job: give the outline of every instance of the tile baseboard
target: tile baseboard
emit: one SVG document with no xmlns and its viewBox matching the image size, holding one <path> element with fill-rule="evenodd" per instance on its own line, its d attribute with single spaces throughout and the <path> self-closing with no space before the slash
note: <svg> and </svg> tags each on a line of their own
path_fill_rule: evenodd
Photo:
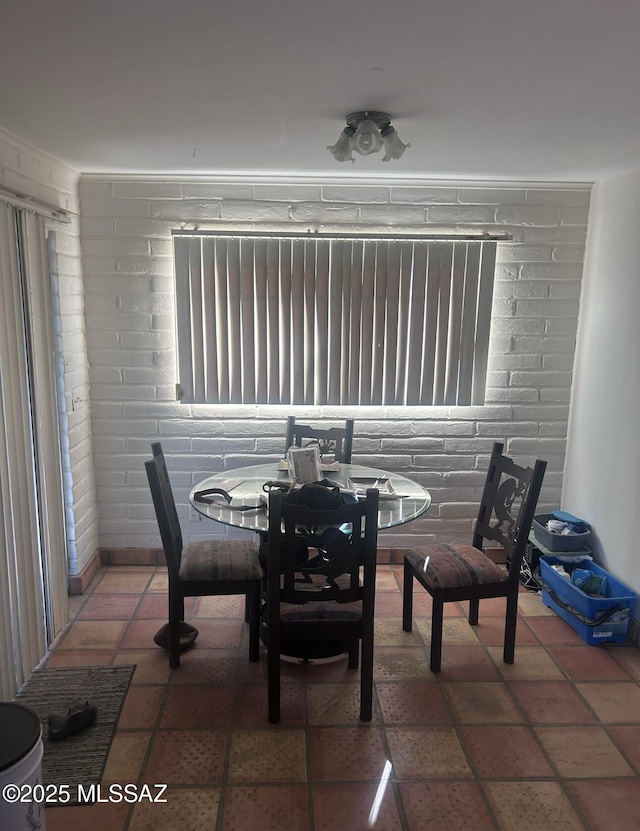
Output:
<svg viewBox="0 0 640 831">
<path fill-rule="evenodd" d="M 143 548 L 104 548 L 100 549 L 101 561 L 102 566 L 121 566 L 132 565 L 137 566 L 146 565 L 150 566 L 161 565 L 165 564 L 165 559 L 163 549 Z"/>
<path fill-rule="evenodd" d="M 101 559 L 101 551 L 97 550 L 79 574 L 73 575 L 68 577 L 68 594 L 71 596 L 83 594 L 91 581 L 94 578 L 102 564 Z"/>
<path fill-rule="evenodd" d="M 165 565 L 163 549 L 124 548 L 104 548 L 99 550 L 100 564 L 104 566 L 145 565 Z M 402 564 L 406 548 L 378 547 L 377 564 Z M 504 551 L 500 548 L 486 550 L 488 554 L 495 562 L 504 563 Z M 95 573 L 95 569 L 91 576 Z"/>
<path fill-rule="evenodd" d="M 100 568 L 106 566 L 138 566 L 145 565 L 152 566 L 165 564 L 163 549 L 129 548 L 124 549 L 116 548 L 112 549 L 102 548 L 97 550 L 93 556 L 79 574 L 68 577 L 68 592 L 71 596 L 83 594 Z"/>
<path fill-rule="evenodd" d="M 163 565 L 165 562 L 163 549 L 124 548 L 101 548 L 97 554 L 99 558 L 98 566 L 151 565 Z M 406 549 L 379 548 L 377 558 L 378 564 L 401 563 Z M 95 573 L 96 569 L 92 562 L 84 569 L 82 575 L 93 567 L 90 580 Z"/>
<path fill-rule="evenodd" d="M 101 566 L 137 566 L 146 565 L 150 566 L 165 565 L 163 549 L 133 548 L 100 548 L 94 555 L 79 574 L 69 577 L 68 584 L 69 595 L 80 595 L 84 593 Z M 405 549 L 378 548 L 377 560 L 378 564 L 402 564 Z"/>
</svg>

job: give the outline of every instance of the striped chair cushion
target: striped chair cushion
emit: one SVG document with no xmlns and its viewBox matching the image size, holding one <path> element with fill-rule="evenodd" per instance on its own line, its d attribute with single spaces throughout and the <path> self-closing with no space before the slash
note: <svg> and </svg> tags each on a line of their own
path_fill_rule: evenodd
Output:
<svg viewBox="0 0 640 831">
<path fill-rule="evenodd" d="M 179 571 L 179 578 L 186 581 L 234 581 L 257 580 L 261 578 L 263 571 L 258 558 L 258 548 L 253 542 L 244 540 L 204 540 L 187 544 L 183 549 Z"/>
<path fill-rule="evenodd" d="M 405 558 L 428 586 L 435 590 L 502 582 L 508 579 L 508 573 L 475 547 L 467 545 L 432 544 L 427 546 L 408 550 L 405 554 Z M 430 558 L 425 569 L 426 557 Z"/>
</svg>

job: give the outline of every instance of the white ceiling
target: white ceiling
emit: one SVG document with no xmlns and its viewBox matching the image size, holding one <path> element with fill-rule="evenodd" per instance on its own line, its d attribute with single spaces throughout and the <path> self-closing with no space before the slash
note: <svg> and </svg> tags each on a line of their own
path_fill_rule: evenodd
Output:
<svg viewBox="0 0 640 831">
<path fill-rule="evenodd" d="M 376 176 L 479 179 L 590 181 L 640 166 L 640 2 L 633 0 L 367 0 L 113 0 L 0 0 L 0 126 L 86 173 L 238 174 Z M 326 148 L 337 140 L 348 112 L 364 109 L 387 110 L 402 140 L 412 145 L 401 159 L 382 164 L 382 154 L 356 158 L 355 164 L 336 162 Z"/>
</svg>

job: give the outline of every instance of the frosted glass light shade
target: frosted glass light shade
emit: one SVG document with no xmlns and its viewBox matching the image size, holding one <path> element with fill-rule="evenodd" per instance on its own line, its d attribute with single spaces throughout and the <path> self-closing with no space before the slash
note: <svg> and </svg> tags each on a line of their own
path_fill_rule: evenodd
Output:
<svg viewBox="0 0 640 831">
<path fill-rule="evenodd" d="M 394 128 L 390 126 L 383 131 L 382 140 L 384 144 L 385 154 L 382 159 L 383 162 L 387 162 L 393 159 L 399 159 L 404 153 L 406 148 L 411 146 L 408 144 L 404 144 L 400 139 L 398 134 Z"/>
<path fill-rule="evenodd" d="M 347 129 L 343 130 L 337 142 L 332 146 L 327 146 L 327 148 L 333 155 L 336 160 L 340 162 L 350 161 L 355 162 L 350 144 L 351 137 L 347 127 Z"/>
<path fill-rule="evenodd" d="M 380 132 L 379 128 L 373 120 L 364 120 L 359 124 L 355 133 L 350 140 L 350 146 L 361 155 L 367 155 L 380 151 L 383 145 L 383 141 Z"/>
</svg>

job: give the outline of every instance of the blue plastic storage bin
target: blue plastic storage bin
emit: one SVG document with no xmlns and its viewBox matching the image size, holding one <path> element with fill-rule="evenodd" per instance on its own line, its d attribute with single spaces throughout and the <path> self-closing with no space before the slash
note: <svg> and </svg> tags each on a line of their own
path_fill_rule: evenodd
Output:
<svg viewBox="0 0 640 831">
<path fill-rule="evenodd" d="M 553 556 L 545 555 L 540 557 L 540 576 L 543 587 L 542 594 L 543 602 L 574 628 L 586 643 L 592 645 L 623 642 L 626 638 L 630 620 L 638 596 L 634 591 L 589 559 L 572 562 Z M 551 568 L 555 564 L 562 564 L 566 571 L 570 572 L 575 568 L 589 569 L 593 574 L 607 577 L 606 596 L 590 596 Z"/>
</svg>

